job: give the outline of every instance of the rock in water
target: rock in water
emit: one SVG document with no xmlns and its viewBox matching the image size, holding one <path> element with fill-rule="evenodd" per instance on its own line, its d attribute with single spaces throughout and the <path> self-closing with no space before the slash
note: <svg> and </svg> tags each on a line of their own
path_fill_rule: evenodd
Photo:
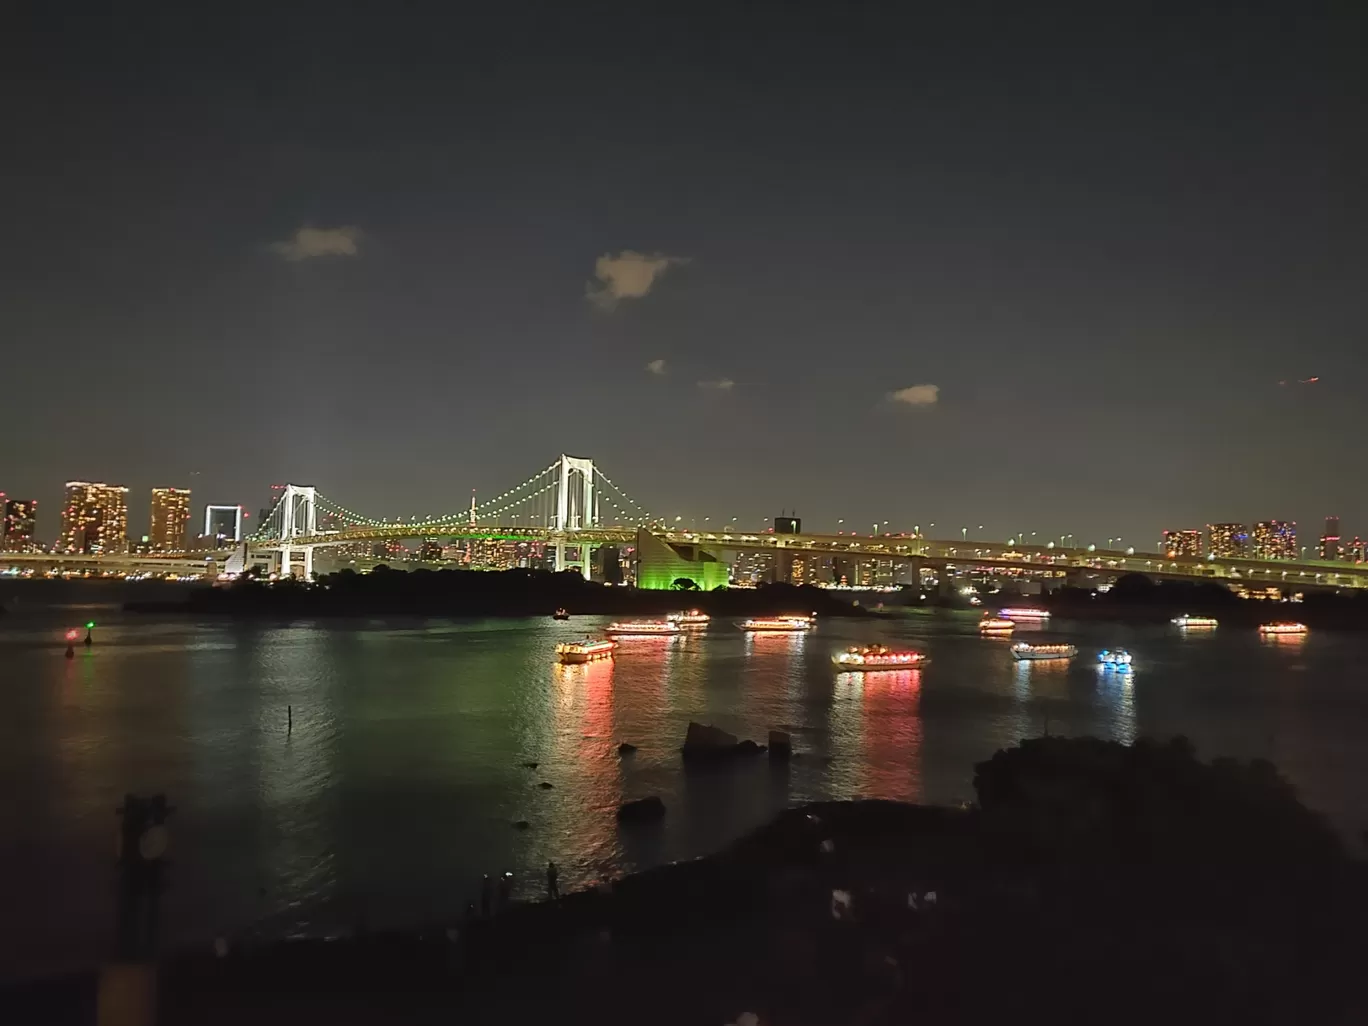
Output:
<svg viewBox="0 0 1368 1026">
<path fill-rule="evenodd" d="M 529 821 L 523 820 L 519 820 L 513 824 L 516 830 L 527 830 L 530 826 Z"/>
<path fill-rule="evenodd" d="M 693 752 L 718 752 L 735 748 L 739 742 L 737 737 L 717 727 L 690 721 L 687 728 L 684 750 L 686 754 Z"/>
<path fill-rule="evenodd" d="M 617 820 L 624 822 L 644 822 L 658 820 L 666 814 L 666 808 L 662 800 L 656 795 L 622 803 L 617 810 Z"/>
<path fill-rule="evenodd" d="M 791 737 L 787 732 L 771 729 L 768 735 L 768 748 L 771 759 L 785 759 L 792 755 Z"/>
<path fill-rule="evenodd" d="M 766 749 L 750 740 L 737 740 L 736 736 L 711 725 L 706 725 L 690 721 L 682 753 L 686 760 L 718 760 L 740 755 L 758 754 Z"/>
<path fill-rule="evenodd" d="M 546 781 L 541 781 L 538 786 L 542 789 L 551 789 L 554 785 L 550 782 Z"/>
<path fill-rule="evenodd" d="M 619 745 L 617 749 L 619 756 L 623 756 L 635 753 L 638 749 L 637 746 L 624 742 Z"/>
<path fill-rule="evenodd" d="M 522 767 L 530 769 L 534 769 L 538 768 L 539 764 L 537 761 L 529 761 L 522 763 Z"/>
</svg>

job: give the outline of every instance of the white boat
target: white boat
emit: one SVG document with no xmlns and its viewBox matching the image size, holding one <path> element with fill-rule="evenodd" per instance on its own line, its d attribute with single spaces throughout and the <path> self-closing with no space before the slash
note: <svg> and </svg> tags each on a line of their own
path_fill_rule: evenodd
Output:
<svg viewBox="0 0 1368 1026">
<path fill-rule="evenodd" d="M 1218 620 L 1210 617 L 1194 616 L 1186 614 L 1175 618 L 1170 622 L 1174 625 L 1184 629 L 1195 628 L 1214 628 L 1218 626 Z"/>
<path fill-rule="evenodd" d="M 710 616 L 695 609 L 684 612 L 669 613 L 668 619 L 682 627 L 693 627 L 706 626 L 710 621 Z"/>
<path fill-rule="evenodd" d="M 683 628 L 677 623 L 667 620 L 662 621 L 654 620 L 651 621 L 615 622 L 608 625 L 604 630 L 606 634 L 616 637 L 624 637 L 667 636 L 682 633 Z"/>
<path fill-rule="evenodd" d="M 740 629 L 751 632 L 790 633 L 805 632 L 815 628 L 815 616 L 804 616 L 793 615 L 787 616 L 748 619 L 739 623 Z"/>
<path fill-rule="evenodd" d="M 1077 653 L 1076 647 L 1070 644 L 1032 644 L 1020 642 L 1011 646 L 1010 652 L 1015 660 L 1065 660 L 1072 659 Z"/>
<path fill-rule="evenodd" d="M 1113 650 L 1102 650 L 1098 655 L 1099 662 L 1103 667 L 1112 668 L 1129 668 L 1132 663 L 1132 656 L 1126 649 L 1115 649 Z"/>
<path fill-rule="evenodd" d="M 581 664 L 612 657 L 616 643 L 610 640 L 587 640 L 580 642 L 558 644 L 555 649 L 559 662 L 567 664 Z"/>
<path fill-rule="evenodd" d="M 1047 609 L 1024 608 L 1011 608 L 1001 609 L 998 614 L 1002 618 L 1013 620 L 1022 620 L 1039 621 L 1049 619 L 1051 615 Z"/>
<path fill-rule="evenodd" d="M 1263 635 L 1304 635 L 1308 633 L 1308 628 L 1303 624 L 1295 622 L 1275 622 L 1260 625 L 1258 631 Z"/>
<path fill-rule="evenodd" d="M 924 653 L 913 650 L 892 650 L 880 645 L 871 646 L 853 647 L 834 654 L 832 658 L 834 665 L 843 671 L 862 671 L 915 668 L 924 665 L 929 659 Z"/>
<path fill-rule="evenodd" d="M 978 629 L 984 633 L 995 633 L 1008 634 L 1015 630 L 1016 625 L 1014 621 L 999 617 L 986 616 L 979 622 Z"/>
</svg>

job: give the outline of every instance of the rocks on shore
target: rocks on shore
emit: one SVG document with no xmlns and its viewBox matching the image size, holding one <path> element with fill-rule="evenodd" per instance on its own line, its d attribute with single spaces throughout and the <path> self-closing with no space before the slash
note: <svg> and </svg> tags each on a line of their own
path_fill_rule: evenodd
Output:
<svg viewBox="0 0 1368 1026">
<path fill-rule="evenodd" d="M 622 822 L 646 822 L 658 820 L 666 814 L 666 807 L 659 796 L 649 796 L 620 804 L 617 813 L 617 819 Z"/>
<path fill-rule="evenodd" d="M 739 740 L 736 736 L 717 727 L 690 721 L 682 751 L 685 760 L 708 761 L 720 760 L 742 755 L 752 755 L 765 751 L 764 747 L 750 740 Z"/>
<path fill-rule="evenodd" d="M 784 731 L 771 729 L 768 734 L 768 747 L 769 755 L 772 760 L 780 760 L 789 758 L 792 754 L 792 745 L 790 733 Z"/>
</svg>

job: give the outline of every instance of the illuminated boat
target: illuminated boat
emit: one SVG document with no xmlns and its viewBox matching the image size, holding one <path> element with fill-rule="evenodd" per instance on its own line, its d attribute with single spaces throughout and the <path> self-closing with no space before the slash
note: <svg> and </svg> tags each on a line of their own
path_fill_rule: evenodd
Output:
<svg viewBox="0 0 1368 1026">
<path fill-rule="evenodd" d="M 1011 646 L 1010 651 L 1015 660 L 1065 660 L 1072 659 L 1077 653 L 1076 647 L 1070 644 L 1031 644 L 1020 642 Z"/>
<path fill-rule="evenodd" d="M 779 616 L 781 617 L 753 618 L 742 621 L 738 625 L 742 630 L 752 632 L 785 633 L 806 632 L 815 627 L 815 616 Z"/>
<path fill-rule="evenodd" d="M 567 620 L 571 617 L 565 608 L 561 607 L 556 609 L 552 616 L 553 619 L 558 620 Z"/>
<path fill-rule="evenodd" d="M 1022 620 L 1037 621 L 1049 619 L 1051 615 L 1048 610 L 1032 608 L 1006 608 L 999 611 L 998 615 L 1002 618 L 1013 620 Z"/>
<path fill-rule="evenodd" d="M 979 622 L 978 629 L 984 633 L 999 633 L 1006 634 L 1014 631 L 1016 625 L 1014 621 L 998 617 L 986 616 Z"/>
<path fill-rule="evenodd" d="M 567 664 L 581 664 L 611 658 L 617 644 L 612 640 L 586 640 L 581 642 L 558 644 L 555 649 L 559 662 Z"/>
<path fill-rule="evenodd" d="M 650 621 L 620 622 L 611 623 L 604 629 L 606 634 L 617 637 L 644 636 L 665 636 L 678 634 L 682 632 L 682 626 L 672 621 L 666 620 L 662 621 L 654 620 Z"/>
<path fill-rule="evenodd" d="M 1172 619 L 1171 623 L 1183 629 L 1192 628 L 1214 628 L 1218 626 L 1218 620 L 1210 617 L 1194 616 L 1187 614 Z"/>
<path fill-rule="evenodd" d="M 1259 625 L 1258 630 L 1261 635 L 1304 635 L 1308 633 L 1308 628 L 1303 624 L 1295 622 L 1275 622 Z"/>
<path fill-rule="evenodd" d="M 706 626 L 710 621 L 710 616 L 695 609 L 684 612 L 671 613 L 668 618 L 672 622 L 676 623 L 683 627 L 691 627 Z"/>
<path fill-rule="evenodd" d="M 1102 650 L 1098 655 L 1098 661 L 1104 668 L 1130 668 L 1132 661 L 1132 655 L 1124 649 L 1116 649 L 1114 650 Z"/>
<path fill-rule="evenodd" d="M 852 647 L 834 654 L 832 658 L 834 664 L 843 671 L 861 671 L 910 668 L 922 666 L 929 660 L 924 653 L 913 650 L 893 650 L 881 645 L 860 647 Z"/>
</svg>

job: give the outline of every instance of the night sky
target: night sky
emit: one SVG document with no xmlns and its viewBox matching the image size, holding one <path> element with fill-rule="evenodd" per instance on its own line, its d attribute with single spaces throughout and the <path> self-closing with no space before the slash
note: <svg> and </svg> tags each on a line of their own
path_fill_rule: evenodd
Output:
<svg viewBox="0 0 1368 1026">
<path fill-rule="evenodd" d="M 511 487 L 565 452 L 590 457 L 648 509 L 668 516 L 760 519 L 794 508 L 814 529 L 874 522 L 1003 538 L 1022 530 L 1149 547 L 1162 529 L 1226 520 L 1296 519 L 1308 541 L 1328 512 L 1342 515 L 1347 534 L 1368 534 L 1368 476 L 1363 472 L 1368 148 L 1367 22 L 1361 5 L 1174 5 L 1165 12 L 1104 4 L 1058 12 L 893 14 L 894 5 L 500 5 L 386 5 L 348 16 L 340 4 L 209 17 L 204 6 L 58 19 L 50 4 L 7 23 L 0 287 L 0 492 L 39 499 L 41 536 L 55 538 L 62 481 L 80 477 L 130 486 L 130 534 L 144 534 L 149 486 L 192 486 L 196 501 L 264 505 L 271 481 L 295 480 L 375 517 L 451 511 Z"/>
</svg>

